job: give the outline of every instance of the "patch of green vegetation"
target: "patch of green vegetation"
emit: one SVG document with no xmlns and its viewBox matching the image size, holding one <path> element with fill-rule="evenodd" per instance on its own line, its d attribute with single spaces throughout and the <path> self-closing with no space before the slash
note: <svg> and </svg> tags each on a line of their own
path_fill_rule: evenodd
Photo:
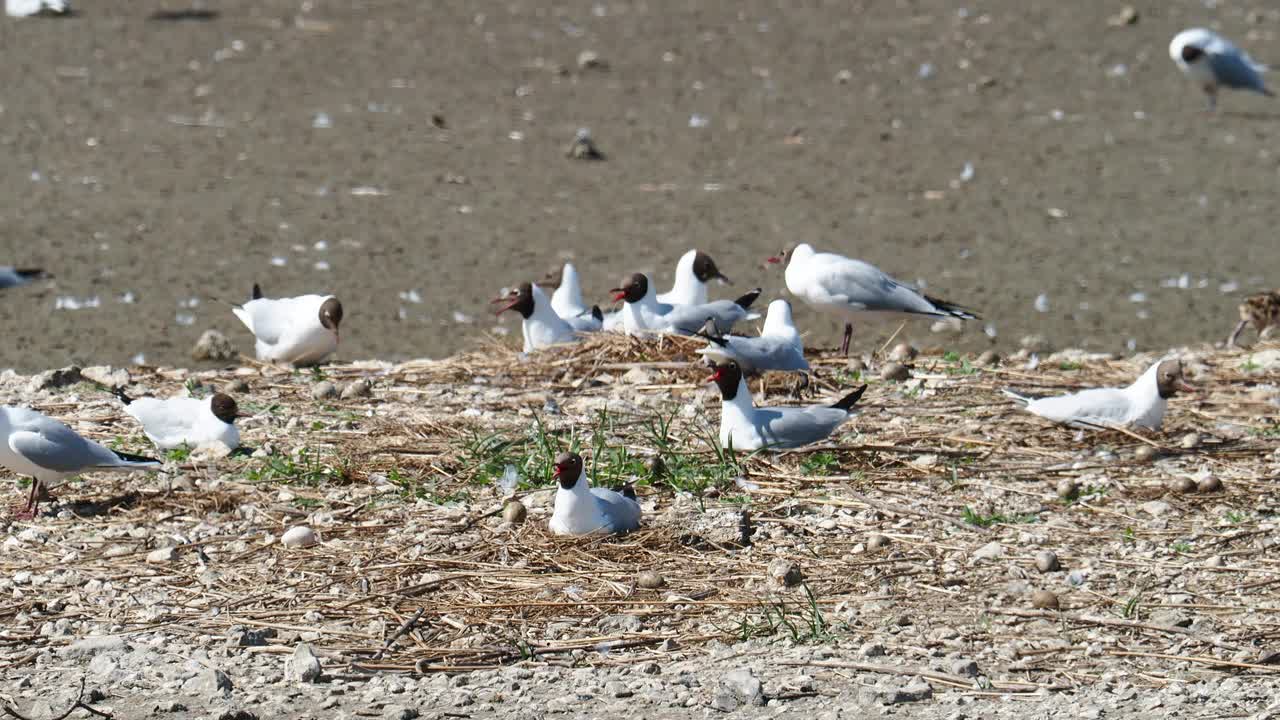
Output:
<svg viewBox="0 0 1280 720">
<path fill-rule="evenodd" d="M 188 460 L 192 452 L 192 448 L 185 443 L 178 447 L 170 449 L 166 453 L 166 457 L 170 460 L 176 462 L 184 462 Z"/>
<path fill-rule="evenodd" d="M 997 513 L 986 515 L 979 513 L 969 506 L 965 506 L 962 511 L 962 519 L 969 524 L 984 528 L 999 524 L 1016 524 L 1033 523 L 1038 521 L 1038 516 L 1034 514 L 1008 515 Z"/>
<path fill-rule="evenodd" d="M 1227 522 L 1233 524 L 1239 524 L 1246 521 L 1248 518 L 1246 514 L 1232 510 L 1228 510 L 1223 515 L 1223 519 Z"/>
<path fill-rule="evenodd" d="M 1122 534 L 1121 540 L 1125 544 L 1131 544 L 1136 543 L 1136 533 L 1132 527 L 1126 527 Z"/>
<path fill-rule="evenodd" d="M 962 358 L 959 352 L 955 351 L 945 351 L 942 357 L 944 361 L 953 363 L 957 362 L 961 362 Z"/>
<path fill-rule="evenodd" d="M 292 502 L 297 507 L 303 509 L 312 509 L 320 507 L 324 505 L 323 501 L 317 498 L 301 497 L 295 497 Z"/>
<path fill-rule="evenodd" d="M 762 604 L 759 611 L 745 614 L 729 632 L 741 641 L 759 638 L 780 636 L 796 644 L 821 644 L 829 642 L 833 636 L 833 629 L 822 613 L 819 604 L 806 582 L 802 587 L 807 595 L 804 604 L 790 605 L 782 601 Z"/>
<path fill-rule="evenodd" d="M 204 385 L 194 378 L 188 378 L 184 383 L 184 387 L 188 395 L 193 398 L 203 398 L 207 393 L 207 389 Z"/>
<path fill-rule="evenodd" d="M 1189 542 L 1183 541 L 1179 541 L 1170 546 L 1173 551 L 1182 554 L 1189 554 L 1192 550 L 1192 546 Z"/>
<path fill-rule="evenodd" d="M 337 484 L 349 484 L 352 480 L 351 467 L 347 460 L 330 453 L 328 457 L 323 453 L 304 448 L 295 455 L 274 454 L 262 459 L 258 465 L 247 470 L 246 477 L 252 483 L 273 483 L 311 487 L 318 487 Z"/>
<path fill-rule="evenodd" d="M 1240 365 L 1240 369 L 1247 372 L 1261 369 L 1261 365 L 1250 358 Z"/>
<path fill-rule="evenodd" d="M 1132 619 L 1138 616 L 1140 605 L 1140 593 L 1128 599 L 1121 609 L 1120 612 L 1121 617 L 1125 619 Z"/>
<path fill-rule="evenodd" d="M 1078 371 L 1083 369 L 1083 364 L 1075 361 L 1063 361 L 1059 363 L 1058 369 L 1062 371 Z"/>
<path fill-rule="evenodd" d="M 811 476 L 822 476 L 834 474 L 833 471 L 837 469 L 839 464 L 838 457 L 833 453 L 824 451 L 806 455 L 801 463 L 801 472 L 806 475 Z"/>
</svg>

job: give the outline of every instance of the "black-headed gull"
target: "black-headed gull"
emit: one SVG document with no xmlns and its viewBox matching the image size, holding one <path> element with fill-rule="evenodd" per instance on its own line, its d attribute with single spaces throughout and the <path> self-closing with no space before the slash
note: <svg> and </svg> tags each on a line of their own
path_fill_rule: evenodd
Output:
<svg viewBox="0 0 1280 720">
<path fill-rule="evenodd" d="M 1089 429 L 1136 426 L 1154 430 L 1160 429 L 1169 398 L 1173 397 L 1177 391 L 1192 392 L 1193 388 L 1184 381 L 1181 363 L 1179 359 L 1165 359 L 1152 365 L 1132 384 L 1123 388 L 1096 388 L 1056 397 L 1033 398 L 1008 390 L 1002 392 L 1026 407 L 1029 412 L 1055 422 L 1078 428 Z"/>
<path fill-rule="evenodd" d="M 295 297 L 270 299 L 264 297 L 259 285 L 254 284 L 250 301 L 241 306 L 233 306 L 233 312 L 256 337 L 256 357 L 262 361 L 286 364 L 298 367 L 318 364 L 338 348 L 341 322 L 343 318 L 343 306 L 335 296 L 312 294 Z"/>
<path fill-rule="evenodd" d="M 762 291 L 757 288 L 732 301 L 722 300 L 696 305 L 672 305 L 658 302 L 651 281 L 644 273 L 633 273 L 625 278 L 619 287 L 611 289 L 614 301 L 621 301 L 625 303 L 621 313 L 624 330 L 631 335 L 640 335 L 669 332 L 690 335 L 698 332 L 709 319 L 714 321 L 718 333 L 728 333 L 737 322 L 760 317 L 748 309 Z"/>
<path fill-rule="evenodd" d="M 640 527 L 641 510 L 630 488 L 623 489 L 625 494 L 602 488 L 590 488 L 585 472 L 582 457 L 576 453 L 562 453 L 555 458 L 554 476 L 559 482 L 549 527 L 555 535 L 585 535 L 599 533 L 611 534 L 629 532 Z"/>
<path fill-rule="evenodd" d="M 46 273 L 43 269 L 31 268 L 16 268 L 8 266 L 0 266 L 0 289 L 13 287 L 26 284 L 35 280 L 47 277 Z"/>
<path fill-rule="evenodd" d="M 233 451 L 239 446 L 240 434 L 234 422 L 237 417 L 241 417 L 236 401 L 225 393 L 217 393 L 207 398 L 177 397 L 162 400 L 151 397 L 131 398 L 122 390 L 116 390 L 115 394 L 125 404 L 125 412 L 142 424 L 144 433 L 159 449 L 168 450 L 184 446 L 195 449 L 211 447 L 220 444 Z"/>
<path fill-rule="evenodd" d="M 114 451 L 83 437 L 66 425 L 43 414 L 25 407 L 0 407 L 0 434 L 5 440 L 0 446 L 0 465 L 15 473 L 32 477 L 33 481 L 27 505 L 20 514 L 33 517 L 37 509 L 41 488 L 48 488 L 66 478 L 85 471 L 96 469 L 131 471 L 148 471 L 160 469 L 161 463 L 151 458 Z"/>
<path fill-rule="evenodd" d="M 793 322 L 790 304 L 784 298 L 770 302 L 761 335 L 756 337 L 732 336 L 719 336 L 708 333 L 698 333 L 709 340 L 709 346 L 698 351 L 709 359 L 719 362 L 731 360 L 737 362 L 744 373 L 750 375 L 769 370 L 783 371 L 810 372 L 810 366 L 804 356 L 801 337 Z"/>
<path fill-rule="evenodd" d="M 742 370 L 734 360 L 716 364 L 707 382 L 715 382 L 720 392 L 722 403 L 719 438 L 722 447 L 748 451 L 760 449 L 784 449 L 801 447 L 827 438 L 854 414 L 853 407 L 867 389 L 866 385 L 861 386 L 834 404 L 803 407 L 755 407 Z"/>
<path fill-rule="evenodd" d="M 65 15 L 71 12 L 70 4 L 65 0 L 6 0 L 5 5 L 7 15 L 11 17 L 26 17 L 40 15 Z"/>
<path fill-rule="evenodd" d="M 1222 88 L 1248 90 L 1268 96 L 1274 95 L 1265 85 L 1263 74 L 1268 70 L 1265 66 L 1254 61 L 1249 55 L 1222 36 L 1203 28 L 1193 28 L 1178 33 L 1172 40 L 1169 47 L 1170 57 L 1184 74 L 1198 84 L 1206 94 L 1210 111 L 1215 109 L 1218 90 Z"/>
<path fill-rule="evenodd" d="M 915 288 L 891 277 L 871 264 L 832 253 L 818 253 L 810 245 L 804 243 L 785 248 L 780 255 L 768 258 L 768 263 L 785 265 L 785 280 L 789 291 L 817 309 L 836 314 L 846 320 L 841 350 L 847 355 L 852 332 L 852 319 L 859 312 L 891 312 L 976 320 L 977 315 L 962 306 L 926 295 Z"/>
<path fill-rule="evenodd" d="M 1249 296 L 1238 308 L 1241 319 L 1227 340 L 1228 347 L 1235 347 L 1240 334 L 1247 325 L 1252 325 L 1258 333 L 1260 340 L 1267 329 L 1273 327 L 1280 326 L 1280 290 L 1263 292 Z"/>
<path fill-rule="evenodd" d="M 674 305 L 699 305 L 708 303 L 708 283 L 715 278 L 728 285 L 731 281 L 717 268 L 714 260 L 708 255 L 695 249 L 687 251 L 678 261 L 673 282 L 673 287 L 669 292 L 658 294 L 657 299 L 659 303 Z"/>
<path fill-rule="evenodd" d="M 522 318 L 523 351 L 527 353 L 539 349 L 555 345 L 577 342 L 580 338 L 571 325 L 557 314 L 552 308 L 549 299 L 535 283 L 523 282 L 505 296 L 495 299 L 492 303 L 506 303 L 494 313 L 499 314 L 508 310 L 516 310 Z"/>
</svg>

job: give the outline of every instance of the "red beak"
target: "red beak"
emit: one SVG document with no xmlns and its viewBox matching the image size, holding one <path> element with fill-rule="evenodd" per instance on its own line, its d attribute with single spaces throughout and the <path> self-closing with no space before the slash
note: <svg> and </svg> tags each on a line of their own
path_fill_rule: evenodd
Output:
<svg viewBox="0 0 1280 720">
<path fill-rule="evenodd" d="M 1195 387 L 1180 379 L 1176 384 L 1177 389 L 1183 392 L 1190 393 L 1195 393 Z"/>
<path fill-rule="evenodd" d="M 562 473 L 562 469 L 561 465 L 553 465 L 553 478 L 558 479 Z"/>
<path fill-rule="evenodd" d="M 612 300 L 614 302 L 625 300 L 626 296 L 626 291 L 618 288 L 614 288 L 609 290 L 609 292 L 614 293 Z"/>
<path fill-rule="evenodd" d="M 704 380 L 704 384 L 718 381 L 721 376 L 721 370 L 717 369 L 708 377 Z"/>
<path fill-rule="evenodd" d="M 778 256 L 772 256 L 766 259 L 766 264 L 778 264 L 782 262 L 782 258 Z"/>
<path fill-rule="evenodd" d="M 490 305 L 505 302 L 507 302 L 507 304 L 494 312 L 495 315 L 499 315 L 503 312 L 512 308 L 519 302 L 519 296 L 507 296 L 496 298 L 490 301 Z"/>
</svg>

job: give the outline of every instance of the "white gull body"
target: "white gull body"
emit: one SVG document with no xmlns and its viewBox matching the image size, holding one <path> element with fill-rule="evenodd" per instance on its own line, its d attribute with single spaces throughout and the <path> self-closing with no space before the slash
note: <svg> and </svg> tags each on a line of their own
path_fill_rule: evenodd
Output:
<svg viewBox="0 0 1280 720">
<path fill-rule="evenodd" d="M 570 487 L 565 487 L 566 483 L 562 481 L 556 493 L 553 512 L 549 524 L 550 530 L 557 535 L 579 536 L 599 533 L 608 534 L 628 532 L 640 527 L 641 514 L 637 501 L 612 490 L 590 487 L 580 461 L 576 466 L 576 475 Z"/>
<path fill-rule="evenodd" d="M 240 444 L 240 433 L 234 423 L 225 421 L 216 416 L 212 406 L 216 396 L 205 398 L 177 397 L 168 399 L 146 398 L 133 399 L 126 404 L 125 411 L 139 422 L 148 438 L 160 449 L 169 450 L 185 445 L 192 448 L 205 448 L 221 444 L 234 451 Z"/>
<path fill-rule="evenodd" d="M 0 464 L 15 473 L 32 477 L 46 487 L 84 471 L 99 469 L 134 471 L 147 471 L 159 469 L 162 464 L 152 459 L 117 452 L 83 437 L 61 422 L 28 408 L 18 407 L 0 407 Z"/>
<path fill-rule="evenodd" d="M 562 270 L 560 283 L 553 293 L 550 300 L 551 306 L 557 315 L 566 319 L 580 316 L 591 313 L 591 309 L 585 304 L 582 293 L 580 279 L 575 267 L 570 263 L 565 263 Z"/>
<path fill-rule="evenodd" d="M 338 330 L 324 327 L 321 320 L 321 311 L 329 300 L 338 301 L 331 295 L 312 294 L 288 298 L 265 299 L 255 285 L 255 298 L 241 306 L 233 308 L 233 312 L 254 335 L 256 353 L 258 360 L 301 366 L 316 365 L 335 351 L 339 343 Z M 338 305 L 338 320 L 341 321 L 341 306 Z"/>
<path fill-rule="evenodd" d="M 747 375 L 768 370 L 810 372 L 810 366 L 804 356 L 801 337 L 793 322 L 790 304 L 786 300 L 778 299 L 770 302 L 761 335 L 757 337 L 733 336 L 710 338 L 708 347 L 698 350 L 700 354 L 717 361 L 735 360 Z"/>
<path fill-rule="evenodd" d="M 806 407 L 755 407 L 745 378 L 735 363 L 718 364 L 712 378 L 720 388 L 722 404 L 719 439 L 722 447 L 742 451 L 797 448 L 824 440 L 853 415 L 853 407 L 866 389 L 865 384 L 833 405 L 817 405 Z"/>
<path fill-rule="evenodd" d="M 1024 405 L 1029 412 L 1055 422 L 1078 428 L 1093 429 L 1136 426 L 1153 430 L 1160 429 L 1167 407 L 1167 397 L 1173 395 L 1173 390 L 1162 390 L 1162 385 L 1171 386 L 1175 389 L 1192 390 L 1181 379 L 1181 370 L 1178 364 L 1176 373 L 1161 380 L 1161 367 L 1174 361 L 1159 361 L 1150 367 L 1132 384 L 1123 388 L 1094 388 L 1066 395 L 1033 399 L 1005 389 L 1005 394 Z"/>
<path fill-rule="evenodd" d="M 1263 75 L 1268 68 L 1255 61 L 1244 51 L 1222 36 L 1203 28 L 1193 28 L 1178 33 L 1172 40 L 1169 47 L 1170 56 L 1180 70 L 1202 88 L 1208 99 L 1209 109 L 1215 109 L 1218 89 L 1223 88 L 1247 90 L 1270 96 L 1272 92 L 1266 87 Z"/>
</svg>

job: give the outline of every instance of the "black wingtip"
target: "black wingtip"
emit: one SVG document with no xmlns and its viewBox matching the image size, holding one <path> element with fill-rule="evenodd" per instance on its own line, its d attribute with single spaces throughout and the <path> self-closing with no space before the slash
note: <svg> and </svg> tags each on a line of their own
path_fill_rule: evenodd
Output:
<svg viewBox="0 0 1280 720">
<path fill-rule="evenodd" d="M 120 459 L 128 462 L 141 463 L 160 463 L 157 459 L 140 455 L 113 450 L 114 454 Z"/>
<path fill-rule="evenodd" d="M 192 9 L 164 10 L 155 10 L 147 19 L 154 22 L 182 22 L 186 21 L 205 22 L 216 20 L 221 14 L 217 11 L 213 10 L 190 8 Z"/>
<path fill-rule="evenodd" d="M 598 305 L 593 305 L 591 309 L 591 314 L 594 319 L 599 322 L 603 322 L 604 318 L 604 313 Z"/>
<path fill-rule="evenodd" d="M 964 320 L 980 320 L 981 318 L 977 313 L 963 306 L 930 296 L 924 295 L 925 299 L 932 304 L 941 312 L 947 315 Z"/>
<path fill-rule="evenodd" d="M 255 300 L 263 298 L 263 293 L 258 283 L 255 283 L 252 288 L 251 296 L 251 300 Z"/>
<path fill-rule="evenodd" d="M 625 497 L 632 500 L 636 500 L 637 498 L 635 491 L 633 486 L 629 485 L 625 485 L 621 490 L 621 494 Z"/>
<path fill-rule="evenodd" d="M 755 300 L 759 297 L 762 292 L 762 288 L 756 288 L 741 296 L 734 301 L 737 305 L 745 309 L 749 308 Z"/>
<path fill-rule="evenodd" d="M 38 268 L 20 268 L 13 270 L 16 274 L 26 280 L 31 280 L 44 278 L 49 276 L 44 269 Z"/>
<path fill-rule="evenodd" d="M 112 394 L 116 397 L 125 405 L 129 405 L 134 401 L 126 393 L 123 387 L 116 387 L 111 390 Z"/>
<path fill-rule="evenodd" d="M 863 395 L 868 386 L 864 384 L 829 407 L 842 410 L 849 412 Z"/>
</svg>

